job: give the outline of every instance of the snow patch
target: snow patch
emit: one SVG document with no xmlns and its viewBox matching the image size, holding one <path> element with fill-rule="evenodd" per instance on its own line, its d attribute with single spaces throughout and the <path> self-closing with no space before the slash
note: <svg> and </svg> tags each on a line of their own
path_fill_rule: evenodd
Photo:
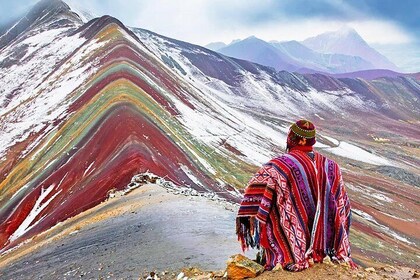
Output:
<svg viewBox="0 0 420 280">
<path fill-rule="evenodd" d="M 89 172 L 91 168 L 95 162 L 94 160 L 88 167 L 85 171 L 83 175 L 83 177 L 87 174 L 89 174 L 95 170 L 93 168 L 91 172 Z"/>
<path fill-rule="evenodd" d="M 337 147 L 327 148 L 324 150 L 342 157 L 349 158 L 354 160 L 363 162 L 375 165 L 386 165 L 393 166 L 393 164 L 388 160 L 370 153 L 365 150 L 361 148 L 346 142 L 341 141 Z"/>
<path fill-rule="evenodd" d="M 353 212 L 364 219 L 378 226 L 382 231 L 382 232 L 391 236 L 398 240 L 406 243 L 411 245 L 415 245 L 415 243 L 410 241 L 406 238 L 400 235 L 388 227 L 377 222 L 372 216 L 365 212 L 361 210 L 352 208 L 354 209 L 350 210 Z"/>
<path fill-rule="evenodd" d="M 371 196 L 379 200 L 389 203 L 393 202 L 394 201 L 390 198 L 382 194 L 378 193 L 375 193 L 371 194 Z"/>
<path fill-rule="evenodd" d="M 361 195 L 362 196 L 372 201 L 373 202 L 378 202 L 378 200 L 383 202 L 390 203 L 394 202 L 394 200 L 387 196 L 385 192 L 382 192 L 366 185 L 361 184 L 359 185 L 354 185 L 349 183 L 345 185 L 353 191 L 360 193 Z"/>
<path fill-rule="evenodd" d="M 189 179 L 195 183 L 195 184 L 199 186 L 203 186 L 203 184 L 199 181 L 197 177 L 195 177 L 191 171 L 187 166 L 183 165 L 180 166 L 182 167 L 180 167 L 183 172 L 187 175 Z"/>
<path fill-rule="evenodd" d="M 322 135 L 322 137 L 333 143 L 335 146 L 338 146 L 340 143 L 341 142 L 336 139 L 328 136 Z"/>
<path fill-rule="evenodd" d="M 41 186 L 41 193 L 29 214 L 16 230 L 9 238 L 9 241 L 12 242 L 27 232 L 40 222 L 42 218 L 36 222 L 31 225 L 31 224 L 36 218 L 50 203 L 61 191 L 60 190 L 49 198 L 47 201 L 43 202 L 46 197 L 54 190 L 55 184 L 51 184 L 48 188 L 45 189 Z"/>
</svg>

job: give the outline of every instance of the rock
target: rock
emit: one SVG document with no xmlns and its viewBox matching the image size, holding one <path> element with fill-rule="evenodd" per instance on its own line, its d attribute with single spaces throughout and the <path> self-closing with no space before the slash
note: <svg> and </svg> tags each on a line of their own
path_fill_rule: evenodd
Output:
<svg viewBox="0 0 420 280">
<path fill-rule="evenodd" d="M 278 263 L 272 270 L 273 271 L 282 271 L 283 269 L 282 265 Z"/>
<path fill-rule="evenodd" d="M 365 279 L 366 277 L 364 273 L 362 272 L 358 272 L 360 273 L 356 273 L 358 274 L 356 275 L 358 279 Z"/>
<path fill-rule="evenodd" d="M 332 262 L 330 257 L 328 256 L 327 256 L 323 259 L 322 263 L 323 263 L 327 264 L 332 265 Z"/>
<path fill-rule="evenodd" d="M 191 268 L 190 271 L 192 273 L 196 276 L 200 274 L 202 272 L 197 268 Z"/>
<path fill-rule="evenodd" d="M 342 261 L 343 262 L 339 262 L 339 264 L 340 266 L 345 268 L 347 270 L 351 269 L 350 268 L 350 264 L 348 262 Z"/>
<path fill-rule="evenodd" d="M 420 272 L 419 271 L 415 271 L 412 277 L 412 278 L 419 279 L 420 279 Z"/>
<path fill-rule="evenodd" d="M 375 268 L 371 267 L 365 268 L 365 271 L 368 272 L 372 273 L 376 271 Z"/>
<path fill-rule="evenodd" d="M 181 280 L 184 276 L 185 275 L 182 271 L 181 273 L 179 273 L 176 279 L 179 280 Z"/>
<path fill-rule="evenodd" d="M 213 272 L 213 276 L 216 278 L 221 278 L 225 275 L 225 271 L 221 270 L 219 271 L 215 271 Z"/>
<path fill-rule="evenodd" d="M 235 279 L 254 278 L 260 274 L 264 271 L 264 267 L 259 264 L 240 254 L 236 254 L 238 255 L 231 256 L 227 262 L 227 275 L 228 279 Z"/>
<path fill-rule="evenodd" d="M 156 274 L 155 272 L 150 272 L 149 276 L 145 279 L 148 280 L 160 280 L 160 279 Z"/>
<path fill-rule="evenodd" d="M 395 273 L 396 271 L 396 270 L 393 266 L 387 265 L 387 266 L 380 268 L 384 271 L 390 273 Z"/>
<path fill-rule="evenodd" d="M 206 275 L 200 275 L 193 278 L 195 280 L 205 280 L 212 279 L 212 274 L 210 273 Z"/>
</svg>

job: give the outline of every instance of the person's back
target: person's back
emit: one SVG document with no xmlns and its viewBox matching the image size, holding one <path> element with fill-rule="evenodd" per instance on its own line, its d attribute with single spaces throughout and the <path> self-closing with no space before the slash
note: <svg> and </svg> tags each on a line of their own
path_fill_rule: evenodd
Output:
<svg viewBox="0 0 420 280">
<path fill-rule="evenodd" d="M 342 180 L 340 168 L 335 162 L 314 151 L 312 147 L 315 142 L 315 127 L 308 121 L 302 120 L 292 125 L 288 138 L 288 153 L 267 162 L 250 181 L 238 213 L 237 226 L 237 233 L 244 249 L 250 246 L 263 248 L 265 268 L 270 269 L 280 263 L 284 269 L 296 271 L 308 268 L 310 257 L 316 262 L 322 261 L 326 255 L 337 260 L 350 261 L 350 246 L 348 240 L 348 232 L 350 224 L 350 204 Z"/>
</svg>

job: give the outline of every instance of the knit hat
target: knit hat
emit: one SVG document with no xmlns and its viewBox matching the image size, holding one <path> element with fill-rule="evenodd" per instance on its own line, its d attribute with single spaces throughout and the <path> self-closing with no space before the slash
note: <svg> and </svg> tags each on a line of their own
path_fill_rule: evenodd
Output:
<svg viewBox="0 0 420 280">
<path fill-rule="evenodd" d="M 287 146 L 289 147 L 302 146 L 312 146 L 316 143 L 315 136 L 315 127 L 313 123 L 307 120 L 301 119 L 303 120 L 298 120 L 297 122 L 292 124 L 289 131 L 287 139 Z"/>
</svg>

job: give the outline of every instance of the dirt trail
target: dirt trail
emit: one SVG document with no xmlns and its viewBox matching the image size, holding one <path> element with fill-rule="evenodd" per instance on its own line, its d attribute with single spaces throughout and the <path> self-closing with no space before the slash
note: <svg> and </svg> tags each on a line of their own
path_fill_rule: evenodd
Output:
<svg viewBox="0 0 420 280">
<path fill-rule="evenodd" d="M 118 279 L 134 279 L 150 270 L 177 270 L 183 267 L 196 266 L 212 269 L 224 269 L 227 257 L 240 252 L 240 247 L 236 239 L 234 228 L 236 209 L 232 204 L 219 201 L 213 201 L 203 197 L 177 195 L 158 185 L 145 185 L 125 196 L 112 199 L 73 218 L 57 226 L 14 251 L 0 257 L 0 279 L 58 279 L 83 277 L 89 279 L 107 278 Z"/>
</svg>

